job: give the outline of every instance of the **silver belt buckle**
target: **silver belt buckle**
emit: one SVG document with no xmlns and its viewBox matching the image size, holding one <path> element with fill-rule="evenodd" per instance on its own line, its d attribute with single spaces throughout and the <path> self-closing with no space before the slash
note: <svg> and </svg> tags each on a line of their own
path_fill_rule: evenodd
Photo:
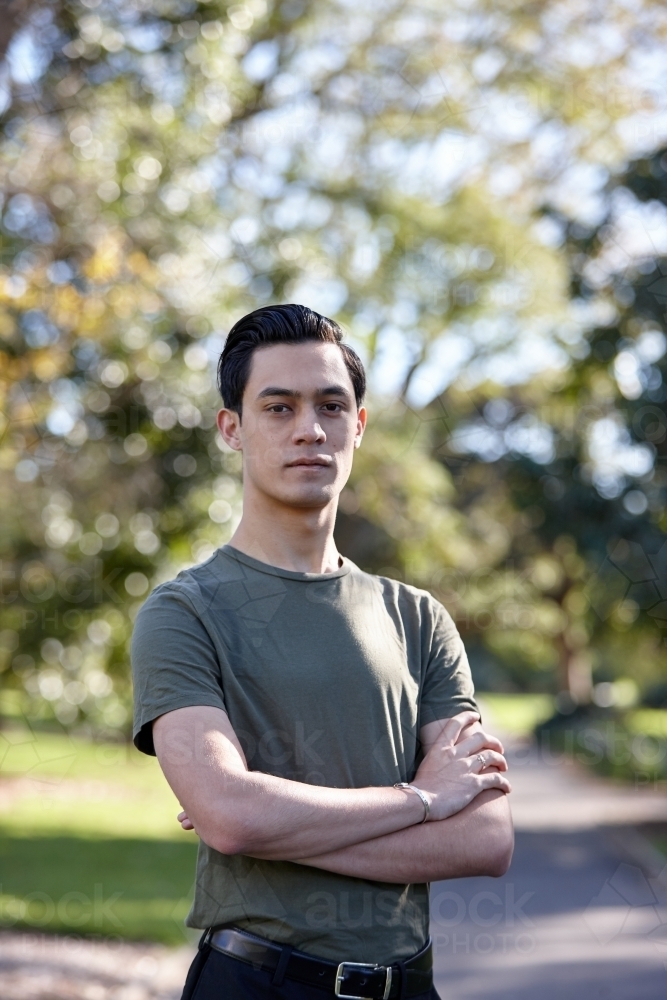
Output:
<svg viewBox="0 0 667 1000">
<path fill-rule="evenodd" d="M 385 986 L 383 996 L 383 1000 L 387 1000 L 389 996 L 392 980 L 392 970 L 391 966 L 384 967 L 379 965 L 371 966 L 367 963 L 342 962 L 338 966 L 334 989 L 334 995 L 342 1000 L 373 1000 L 373 998 L 369 998 L 354 994 L 344 994 L 340 992 L 345 974 L 345 967 L 364 969 L 370 969 L 373 971 L 384 968 L 386 975 Z"/>
</svg>

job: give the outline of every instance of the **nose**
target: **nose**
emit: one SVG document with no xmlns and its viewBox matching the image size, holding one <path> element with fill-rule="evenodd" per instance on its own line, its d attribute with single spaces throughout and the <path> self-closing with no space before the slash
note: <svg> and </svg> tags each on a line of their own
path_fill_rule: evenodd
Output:
<svg viewBox="0 0 667 1000">
<path fill-rule="evenodd" d="M 311 413 L 304 413 L 294 430 L 293 441 L 296 444 L 323 444 L 326 440 L 326 435 L 315 414 Z"/>
</svg>

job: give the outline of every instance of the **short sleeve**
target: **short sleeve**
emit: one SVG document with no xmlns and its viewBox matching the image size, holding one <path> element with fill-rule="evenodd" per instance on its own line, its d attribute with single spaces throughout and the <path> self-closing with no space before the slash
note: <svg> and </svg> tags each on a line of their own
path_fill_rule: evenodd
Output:
<svg viewBox="0 0 667 1000">
<path fill-rule="evenodd" d="M 213 641 L 188 597 L 167 585 L 154 591 L 142 606 L 135 621 L 131 646 L 131 656 L 134 687 L 134 716 L 133 739 L 138 750 L 155 756 L 152 733 L 152 722 L 161 715 L 183 707 L 208 706 L 225 709 L 220 666 Z"/>
<path fill-rule="evenodd" d="M 420 703 L 420 726 L 469 710 L 478 711 L 474 696 L 474 687 L 467 656 L 461 637 L 452 618 L 440 603 L 430 598 L 430 619 L 431 631 L 430 644 Z"/>
</svg>

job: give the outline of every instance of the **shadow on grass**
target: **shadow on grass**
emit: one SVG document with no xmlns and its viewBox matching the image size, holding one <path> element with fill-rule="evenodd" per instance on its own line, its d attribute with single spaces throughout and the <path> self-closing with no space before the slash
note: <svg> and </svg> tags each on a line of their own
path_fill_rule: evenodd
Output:
<svg viewBox="0 0 667 1000">
<path fill-rule="evenodd" d="M 21 837 L 0 830 L 0 928 L 30 928 L 45 932 L 157 941 L 168 944 L 182 944 L 189 940 L 183 921 L 190 905 L 195 874 L 196 844 L 163 840 L 90 838 L 67 835 Z"/>
</svg>

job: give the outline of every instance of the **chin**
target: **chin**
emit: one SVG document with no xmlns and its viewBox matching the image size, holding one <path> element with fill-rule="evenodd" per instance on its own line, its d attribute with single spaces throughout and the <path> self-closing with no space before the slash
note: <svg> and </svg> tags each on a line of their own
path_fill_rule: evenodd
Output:
<svg viewBox="0 0 667 1000">
<path fill-rule="evenodd" d="M 323 508 L 333 501 L 337 495 L 334 491 L 321 491 L 300 494 L 291 498 L 287 502 L 292 506 L 306 508 Z"/>
<path fill-rule="evenodd" d="M 283 491 L 266 491 L 275 499 L 288 506 L 300 508 L 317 508 L 324 507 L 337 497 L 339 491 L 332 485 L 314 485 L 304 486 L 297 490 L 293 489 Z"/>
</svg>

